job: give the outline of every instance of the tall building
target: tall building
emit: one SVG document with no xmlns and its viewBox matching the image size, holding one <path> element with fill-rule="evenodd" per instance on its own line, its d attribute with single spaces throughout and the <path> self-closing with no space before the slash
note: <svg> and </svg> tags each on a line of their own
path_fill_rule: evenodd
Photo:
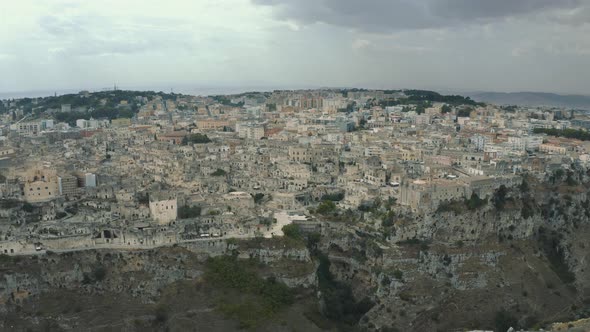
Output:
<svg viewBox="0 0 590 332">
<path fill-rule="evenodd" d="M 96 175 L 92 173 L 85 173 L 80 172 L 76 173 L 77 183 L 78 181 L 78 187 L 88 188 L 91 187 L 96 187 L 97 184 Z"/>
<path fill-rule="evenodd" d="M 68 196 L 73 196 L 77 194 L 78 192 L 78 180 L 75 176 L 71 175 L 65 175 L 60 177 L 59 178 L 59 191 L 61 195 Z"/>
</svg>

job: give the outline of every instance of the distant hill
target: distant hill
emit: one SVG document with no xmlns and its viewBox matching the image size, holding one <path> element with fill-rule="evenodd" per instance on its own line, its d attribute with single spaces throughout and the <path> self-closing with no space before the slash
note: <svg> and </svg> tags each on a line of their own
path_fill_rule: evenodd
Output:
<svg viewBox="0 0 590 332">
<path fill-rule="evenodd" d="M 550 93 L 526 92 L 507 93 L 485 92 L 467 93 L 467 95 L 476 101 L 485 102 L 501 105 L 535 106 L 561 107 L 568 108 L 586 109 L 590 111 L 590 96 L 580 95 L 562 95 Z"/>
</svg>

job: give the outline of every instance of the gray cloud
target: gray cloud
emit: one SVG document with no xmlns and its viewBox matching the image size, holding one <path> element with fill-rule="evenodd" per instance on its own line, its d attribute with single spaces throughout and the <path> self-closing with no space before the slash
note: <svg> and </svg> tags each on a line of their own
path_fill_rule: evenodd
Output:
<svg viewBox="0 0 590 332">
<path fill-rule="evenodd" d="M 189 51 L 193 49 L 188 31 L 184 27 L 185 22 L 173 20 L 157 19 L 148 19 L 140 21 L 130 21 L 122 23 L 107 17 L 95 16 L 44 16 L 38 19 L 38 25 L 44 34 L 38 38 L 51 45 L 52 52 L 64 56 L 90 56 L 121 55 L 154 52 L 161 50 Z"/>
<path fill-rule="evenodd" d="M 394 30 L 440 28 L 472 23 L 485 23 L 507 18 L 551 10 L 566 9 L 570 10 L 583 7 L 588 4 L 586 0 L 367 0 L 363 1 L 353 0 L 252 0 L 255 4 L 273 7 L 278 18 L 308 24 L 321 22 L 328 24 L 351 28 L 362 31 L 377 32 L 390 32 Z"/>
</svg>

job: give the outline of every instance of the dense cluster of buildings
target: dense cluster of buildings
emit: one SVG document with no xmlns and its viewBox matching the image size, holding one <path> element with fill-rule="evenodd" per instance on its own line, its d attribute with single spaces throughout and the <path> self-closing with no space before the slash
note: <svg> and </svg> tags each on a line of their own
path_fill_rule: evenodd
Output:
<svg viewBox="0 0 590 332">
<path fill-rule="evenodd" d="M 2 101 L 9 111 L 1 117 L 3 125 L 0 150 L 1 174 L 0 197 L 5 207 L 0 214 L 0 251 L 25 252 L 42 245 L 56 249 L 102 245 L 136 246 L 157 245 L 212 237 L 245 237 L 278 235 L 285 216 L 295 221 L 312 220 L 309 210 L 328 197 L 338 197 L 336 204 L 340 209 L 353 209 L 377 199 L 394 198 L 400 208 L 419 212 L 434 209 L 442 202 L 471 196 L 488 197 L 500 186 L 518 186 L 522 172 L 540 175 L 578 163 L 587 165 L 590 161 L 590 143 L 534 133 L 535 128 L 585 128 L 588 118 L 586 113 L 536 108 L 504 109 L 493 105 L 429 103 L 424 107 L 407 102 L 404 92 L 314 90 L 243 94 L 224 98 L 173 95 L 169 98 L 153 95 L 116 102 L 120 105 L 135 104 L 140 110 L 131 118 L 76 120 L 75 126 L 59 121 L 42 112 L 34 116 L 25 114 L 12 101 Z M 60 112 L 84 112 L 63 104 Z"/>
</svg>

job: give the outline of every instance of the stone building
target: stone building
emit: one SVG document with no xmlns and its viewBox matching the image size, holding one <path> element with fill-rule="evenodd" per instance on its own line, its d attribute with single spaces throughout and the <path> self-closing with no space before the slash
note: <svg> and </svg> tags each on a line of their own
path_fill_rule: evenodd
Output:
<svg viewBox="0 0 590 332">
<path fill-rule="evenodd" d="M 59 196 L 59 189 L 58 176 L 54 170 L 44 169 L 35 169 L 26 174 L 24 185 L 24 197 L 27 202 L 32 203 L 44 202 L 52 200 Z"/>
<path fill-rule="evenodd" d="M 167 224 L 177 219 L 177 197 L 168 196 L 161 194 L 154 194 L 150 196 L 149 207 L 151 216 L 153 220 L 160 224 Z"/>
</svg>

